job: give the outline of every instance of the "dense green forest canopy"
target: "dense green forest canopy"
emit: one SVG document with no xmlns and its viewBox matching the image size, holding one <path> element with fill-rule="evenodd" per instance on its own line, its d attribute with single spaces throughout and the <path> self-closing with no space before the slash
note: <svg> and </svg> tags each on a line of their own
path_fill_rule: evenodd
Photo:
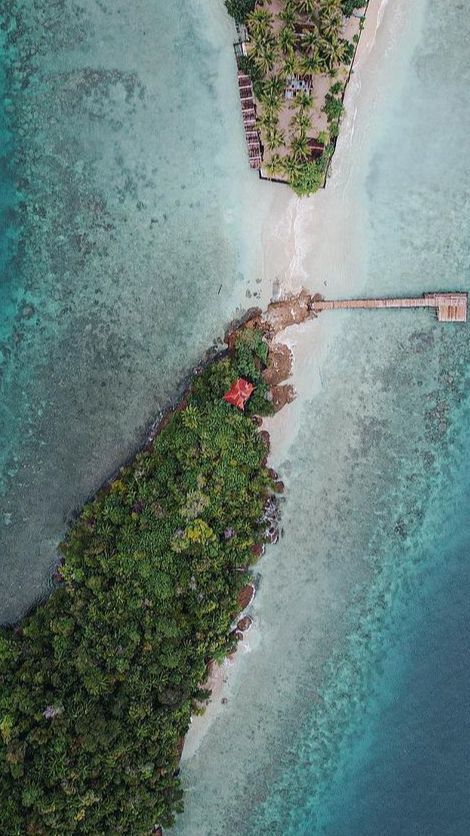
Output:
<svg viewBox="0 0 470 836">
<path fill-rule="evenodd" d="M 156 824 L 170 825 L 181 806 L 182 793 L 178 776 L 179 748 L 197 701 L 208 695 L 201 689 L 210 659 L 221 659 L 235 644 L 229 633 L 238 608 L 237 597 L 248 576 L 248 568 L 264 535 L 263 509 L 274 485 L 265 466 L 266 447 L 250 415 L 271 410 L 261 372 L 267 358 L 267 347 L 257 330 L 240 331 L 232 354 L 216 361 L 194 378 L 185 403 L 146 449 L 86 506 L 63 544 L 62 582 L 51 596 L 16 628 L 0 631 L 0 832 L 6 834 L 61 834 L 148 834 Z M 222 395 L 240 374 L 252 381 L 256 388 L 244 414 L 223 401 Z"/>
</svg>

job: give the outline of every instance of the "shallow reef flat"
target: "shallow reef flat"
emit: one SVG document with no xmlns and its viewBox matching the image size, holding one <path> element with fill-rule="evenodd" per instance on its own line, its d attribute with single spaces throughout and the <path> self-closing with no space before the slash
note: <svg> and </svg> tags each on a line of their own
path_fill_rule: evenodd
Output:
<svg viewBox="0 0 470 836">
<path fill-rule="evenodd" d="M 246 168 L 230 48 L 232 33 L 226 12 L 194 7 L 195 3 L 113 2 L 27 2 L 8 0 L 2 5 L 8 118 L 13 144 L 8 170 L 15 173 L 18 202 L 12 222 L 20 233 L 4 285 L 7 298 L 1 328 L 2 401 L 0 406 L 1 452 L 1 549 L 4 556 L 0 595 L 0 621 L 16 619 L 46 588 L 57 544 L 72 513 L 139 444 L 161 408 L 177 395 L 175 388 L 223 329 L 247 294 L 258 294 L 261 271 L 261 245 L 255 231 L 271 198 Z"/>
<path fill-rule="evenodd" d="M 466 715 L 466 657 L 449 656 L 449 666 L 427 678 L 439 705 L 438 716 L 403 688 L 403 671 L 414 669 L 413 638 L 427 658 L 420 661 L 432 669 L 434 646 L 426 631 L 430 577 L 438 578 L 443 590 L 438 616 L 445 631 L 447 607 L 462 606 L 455 623 L 469 622 L 464 594 L 453 599 L 449 576 L 468 563 L 467 495 L 463 489 L 468 448 L 470 342 L 468 324 L 440 324 L 428 312 L 335 311 L 285 336 L 294 352 L 294 380 L 299 396 L 282 414 L 282 429 L 290 437 L 276 466 L 286 484 L 283 535 L 274 555 L 259 565 L 262 581 L 253 609 L 254 622 L 236 669 L 228 675 L 216 718 L 185 767 L 186 808 L 174 831 L 180 836 L 199 829 L 209 836 L 232 833 L 346 836 L 405 833 L 417 821 L 416 832 L 456 832 L 468 818 L 467 792 L 455 793 L 468 778 L 468 738 L 461 717 Z M 468 20 L 462 7 L 425 3 L 387 3 L 372 4 L 381 19 L 371 53 L 372 73 L 361 60 L 351 83 L 361 95 L 346 103 L 354 132 L 340 141 L 328 188 L 300 211 L 309 289 L 335 298 L 415 293 L 446 288 L 468 290 L 468 244 L 467 235 L 469 174 L 466 153 L 468 113 L 455 105 L 468 100 Z M 449 716 L 441 681 L 452 679 L 458 721 Z M 451 146 L 453 164 L 443 179 L 441 166 L 444 150 Z M 307 236 L 321 213 L 323 236 Z M 361 238 L 360 263 L 351 264 L 356 239 Z M 427 768 L 417 767 L 413 754 L 425 751 Z M 435 134 L 436 124 L 449 125 L 447 136 Z M 415 733 L 427 746 L 414 749 Z M 333 219 L 342 220 L 337 236 Z"/>
</svg>

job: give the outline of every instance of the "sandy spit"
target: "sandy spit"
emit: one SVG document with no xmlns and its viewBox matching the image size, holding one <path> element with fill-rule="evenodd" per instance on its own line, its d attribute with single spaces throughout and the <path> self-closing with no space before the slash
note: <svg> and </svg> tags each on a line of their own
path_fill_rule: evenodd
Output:
<svg viewBox="0 0 470 836">
<path fill-rule="evenodd" d="M 369 142 L 367 136 L 370 118 L 380 92 L 377 70 L 384 58 L 380 43 L 380 32 L 390 36 L 390 27 L 400 28 L 400 14 L 389 20 L 390 0 L 370 0 L 366 23 L 358 48 L 354 70 L 345 98 L 346 112 L 326 189 L 307 199 L 297 198 L 286 186 L 278 185 L 278 199 L 273 201 L 262 232 L 264 258 L 262 295 L 263 301 L 283 298 L 305 287 L 312 293 L 319 292 L 338 296 L 360 291 L 361 283 L 361 267 L 363 263 L 360 231 L 364 209 L 353 200 L 358 191 L 358 178 L 364 177 Z M 288 382 L 294 385 L 298 398 L 273 417 L 265 420 L 264 425 L 271 437 L 270 463 L 278 469 L 296 435 L 302 403 L 322 387 L 321 364 L 341 323 L 324 316 L 286 329 L 276 340 L 288 345 L 294 356 L 292 375 Z M 229 710 L 231 694 L 237 675 L 237 660 L 241 654 L 249 653 L 259 644 L 259 626 L 255 619 L 251 629 L 239 643 L 236 653 L 219 665 L 214 665 L 207 686 L 212 692 L 204 714 L 193 717 L 186 739 L 182 757 L 183 762 L 194 755 L 214 720 L 225 710 Z M 309 261 L 314 259 L 317 267 L 315 276 L 309 269 Z M 349 264 L 348 274 L 338 267 L 342 264 Z"/>
</svg>

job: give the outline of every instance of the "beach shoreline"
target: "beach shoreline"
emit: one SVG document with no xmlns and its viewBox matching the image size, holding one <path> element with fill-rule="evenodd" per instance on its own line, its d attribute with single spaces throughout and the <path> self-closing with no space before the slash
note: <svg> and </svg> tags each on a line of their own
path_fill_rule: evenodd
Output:
<svg viewBox="0 0 470 836">
<path fill-rule="evenodd" d="M 268 553 L 259 566 L 261 582 L 253 608 L 255 622 L 235 664 L 224 672 L 221 692 L 214 696 L 202 724 L 203 737 L 185 760 L 187 807 L 175 832 L 188 835 L 196 824 L 209 834 L 234 831 L 243 801 L 254 810 L 245 829 L 250 833 L 290 832 L 290 811 L 295 809 L 295 788 L 287 781 L 290 767 L 309 765 L 309 741 L 302 738 L 303 719 L 307 733 L 315 699 L 323 693 L 324 666 L 336 650 L 349 658 L 345 637 L 355 639 L 350 602 L 369 583 L 368 571 L 378 558 L 372 537 L 392 523 L 401 499 L 394 496 L 396 416 L 404 401 L 394 403 L 404 380 L 405 358 L 396 363 L 409 337 L 433 331 L 433 322 L 420 317 L 397 316 L 390 325 L 382 316 L 368 318 L 342 311 L 289 329 L 281 338 L 294 352 L 293 377 L 298 398 L 279 415 L 264 421 L 272 440 L 271 461 L 286 482 L 285 537 L 278 555 Z M 276 207 L 263 231 L 265 266 L 277 299 L 301 286 L 334 299 L 425 290 L 400 269 L 399 255 L 390 253 L 385 271 L 373 261 L 375 222 L 370 210 L 393 119 L 390 115 L 407 100 L 406 75 L 411 73 L 422 31 L 422 5 L 411 16 L 403 3 L 372 2 L 368 26 L 348 92 L 345 119 L 327 188 L 312 200 L 286 199 L 286 213 Z M 342 710 L 341 695 L 333 694 L 330 714 L 319 709 L 316 735 L 319 763 L 324 753 L 333 764 L 338 737 L 333 723 Z M 390 473 L 390 492 L 382 497 L 379 480 Z M 284 200 L 284 188 L 278 186 L 279 202 Z M 366 369 L 361 366 L 361 356 L 369 358 Z M 409 182 L 410 190 L 419 190 L 418 183 Z M 273 794 L 280 774 L 278 795 Z"/>
<path fill-rule="evenodd" d="M 370 76 L 381 57 L 373 51 L 390 0 L 370 0 L 365 26 L 359 42 L 351 79 L 346 89 L 345 113 L 326 188 L 307 199 L 287 194 L 288 186 L 278 185 L 279 199 L 274 200 L 262 231 L 264 280 L 261 289 L 263 299 L 284 300 L 300 292 L 303 286 L 312 293 L 325 291 L 325 283 L 309 275 L 307 267 L 308 252 L 312 240 L 331 240 L 326 231 L 321 205 L 337 201 L 337 194 L 353 163 L 349 154 L 356 123 L 361 94 L 365 93 L 364 73 Z M 332 328 L 342 328 L 339 321 L 332 325 L 320 317 L 290 326 L 274 337 L 274 344 L 286 344 L 291 351 L 293 360 L 291 374 L 286 382 L 294 387 L 296 398 L 273 416 L 263 419 L 263 428 L 269 433 L 271 445 L 268 463 L 280 473 L 288 488 L 289 478 L 281 467 L 298 432 L 302 406 L 306 397 L 311 398 L 322 386 L 320 366 L 329 346 Z M 223 711 L 229 710 L 231 697 L 239 677 L 241 657 L 252 652 L 260 643 L 260 624 L 253 604 L 247 611 L 253 620 L 249 635 L 244 636 L 233 656 L 214 668 L 207 685 L 212 691 L 203 714 L 193 717 L 186 739 L 182 755 L 182 763 L 191 759 L 196 753 L 210 728 Z M 347 292 L 349 284 L 346 276 L 344 283 L 335 285 L 335 293 Z M 326 206 L 325 215 L 331 217 L 332 209 Z M 334 235 L 336 230 L 328 230 Z"/>
<path fill-rule="evenodd" d="M 19 623 L 1 632 L 6 666 L 1 677 L 6 690 L 19 680 L 26 682 L 30 674 L 30 655 L 36 652 L 24 637 L 33 634 L 47 660 L 45 677 L 63 678 L 67 683 L 76 675 L 74 707 L 66 689 L 57 696 L 57 705 L 48 705 L 42 715 L 49 721 L 64 713 L 64 703 L 72 713 L 82 697 L 89 706 L 101 688 L 111 706 L 116 698 L 124 700 L 125 641 L 136 611 L 139 626 L 146 625 L 144 642 L 138 630 L 131 634 L 138 638 L 131 651 L 134 671 L 162 667 L 155 699 L 167 717 L 173 712 L 166 734 L 162 720 L 166 751 L 162 753 L 161 785 L 155 783 L 157 832 L 173 821 L 180 795 L 178 764 L 190 714 L 205 702 L 206 673 L 211 673 L 216 659 L 230 655 L 252 623 L 245 613 L 256 593 L 252 567 L 264 553 L 264 544 L 279 540 L 279 513 L 277 495 L 285 489 L 275 472 L 267 466 L 269 435 L 260 428 L 262 415 L 272 411 L 269 377 L 282 381 L 283 370 L 275 368 L 275 353 L 271 356 L 269 327 L 257 308 L 230 328 L 225 337 L 227 348 L 196 369 L 178 404 L 163 416 L 145 448 L 87 503 L 59 548 L 61 559 L 52 579 L 60 588 Z M 99 659 L 102 680 L 94 678 L 92 688 L 85 674 L 68 663 L 74 652 L 63 651 L 59 660 L 52 650 L 55 619 L 73 621 L 77 601 L 84 632 L 99 609 L 108 607 L 113 594 L 119 600 L 107 622 L 108 634 L 112 634 L 111 619 L 115 619 L 120 642 L 115 653 L 109 655 L 98 645 L 88 644 L 88 658 Z M 180 646 L 192 648 L 186 659 L 184 689 L 178 673 L 171 678 L 167 642 L 160 650 L 165 621 L 165 599 L 172 599 L 168 617 L 173 630 L 188 631 Z M 78 821 L 88 815 L 96 823 L 112 819 L 114 812 L 96 806 L 77 815 L 69 804 L 63 819 Z M 36 807 L 21 814 L 16 798 L 2 821 L 20 819 L 31 828 L 42 813 Z M 231 503 L 230 468 L 236 469 L 240 513 Z M 111 553 L 118 567 L 108 587 L 103 581 Z M 25 743 L 22 762 L 34 763 L 36 752 Z M 65 749 L 73 736 L 66 724 L 59 730 Z M 143 806 L 138 812 L 148 829 L 153 811 Z M 133 702 L 139 704 L 139 684 L 133 679 Z M 65 641 L 77 641 L 78 630 L 70 630 Z M 226 587 L 223 599 L 217 586 L 222 577 Z M 10 725 L 20 737 L 22 730 L 11 717 Z M 172 794 L 168 793 L 167 772 L 173 777 Z M 60 796 L 62 787 L 51 786 L 51 795 Z M 123 629 L 121 603 L 128 607 Z M 158 552 L 159 537 L 166 537 L 166 545 Z M 93 595 L 81 595 L 83 582 Z M 145 540 L 152 525 L 158 534 Z M 103 564 L 96 556 L 109 549 Z M 197 488 L 193 488 L 195 465 L 197 470 Z M 182 446 L 186 445 L 186 458 L 180 457 Z M 140 556 L 144 572 L 134 561 Z M 215 444 L 209 453 L 207 437 Z M 157 593 L 153 585 L 160 572 Z M 203 475 L 209 462 L 209 476 Z M 95 600 L 102 595 L 101 607 Z M 224 489 L 230 498 L 224 502 Z M 156 608 L 152 618 L 147 611 Z M 211 525 L 204 519 L 205 510 Z"/>
</svg>

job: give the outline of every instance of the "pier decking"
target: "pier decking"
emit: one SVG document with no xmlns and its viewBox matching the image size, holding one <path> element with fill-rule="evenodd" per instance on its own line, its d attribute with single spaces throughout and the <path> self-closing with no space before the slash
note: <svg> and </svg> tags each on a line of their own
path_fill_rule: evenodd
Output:
<svg viewBox="0 0 470 836">
<path fill-rule="evenodd" d="M 438 320 L 442 322 L 466 322 L 467 314 L 468 294 L 465 292 L 443 293 L 426 293 L 422 297 L 361 299 L 351 300 L 335 300 L 313 299 L 310 309 L 315 313 L 325 310 L 363 308 L 369 309 L 394 308 L 412 308 L 423 307 L 434 308 L 437 312 Z"/>
</svg>

